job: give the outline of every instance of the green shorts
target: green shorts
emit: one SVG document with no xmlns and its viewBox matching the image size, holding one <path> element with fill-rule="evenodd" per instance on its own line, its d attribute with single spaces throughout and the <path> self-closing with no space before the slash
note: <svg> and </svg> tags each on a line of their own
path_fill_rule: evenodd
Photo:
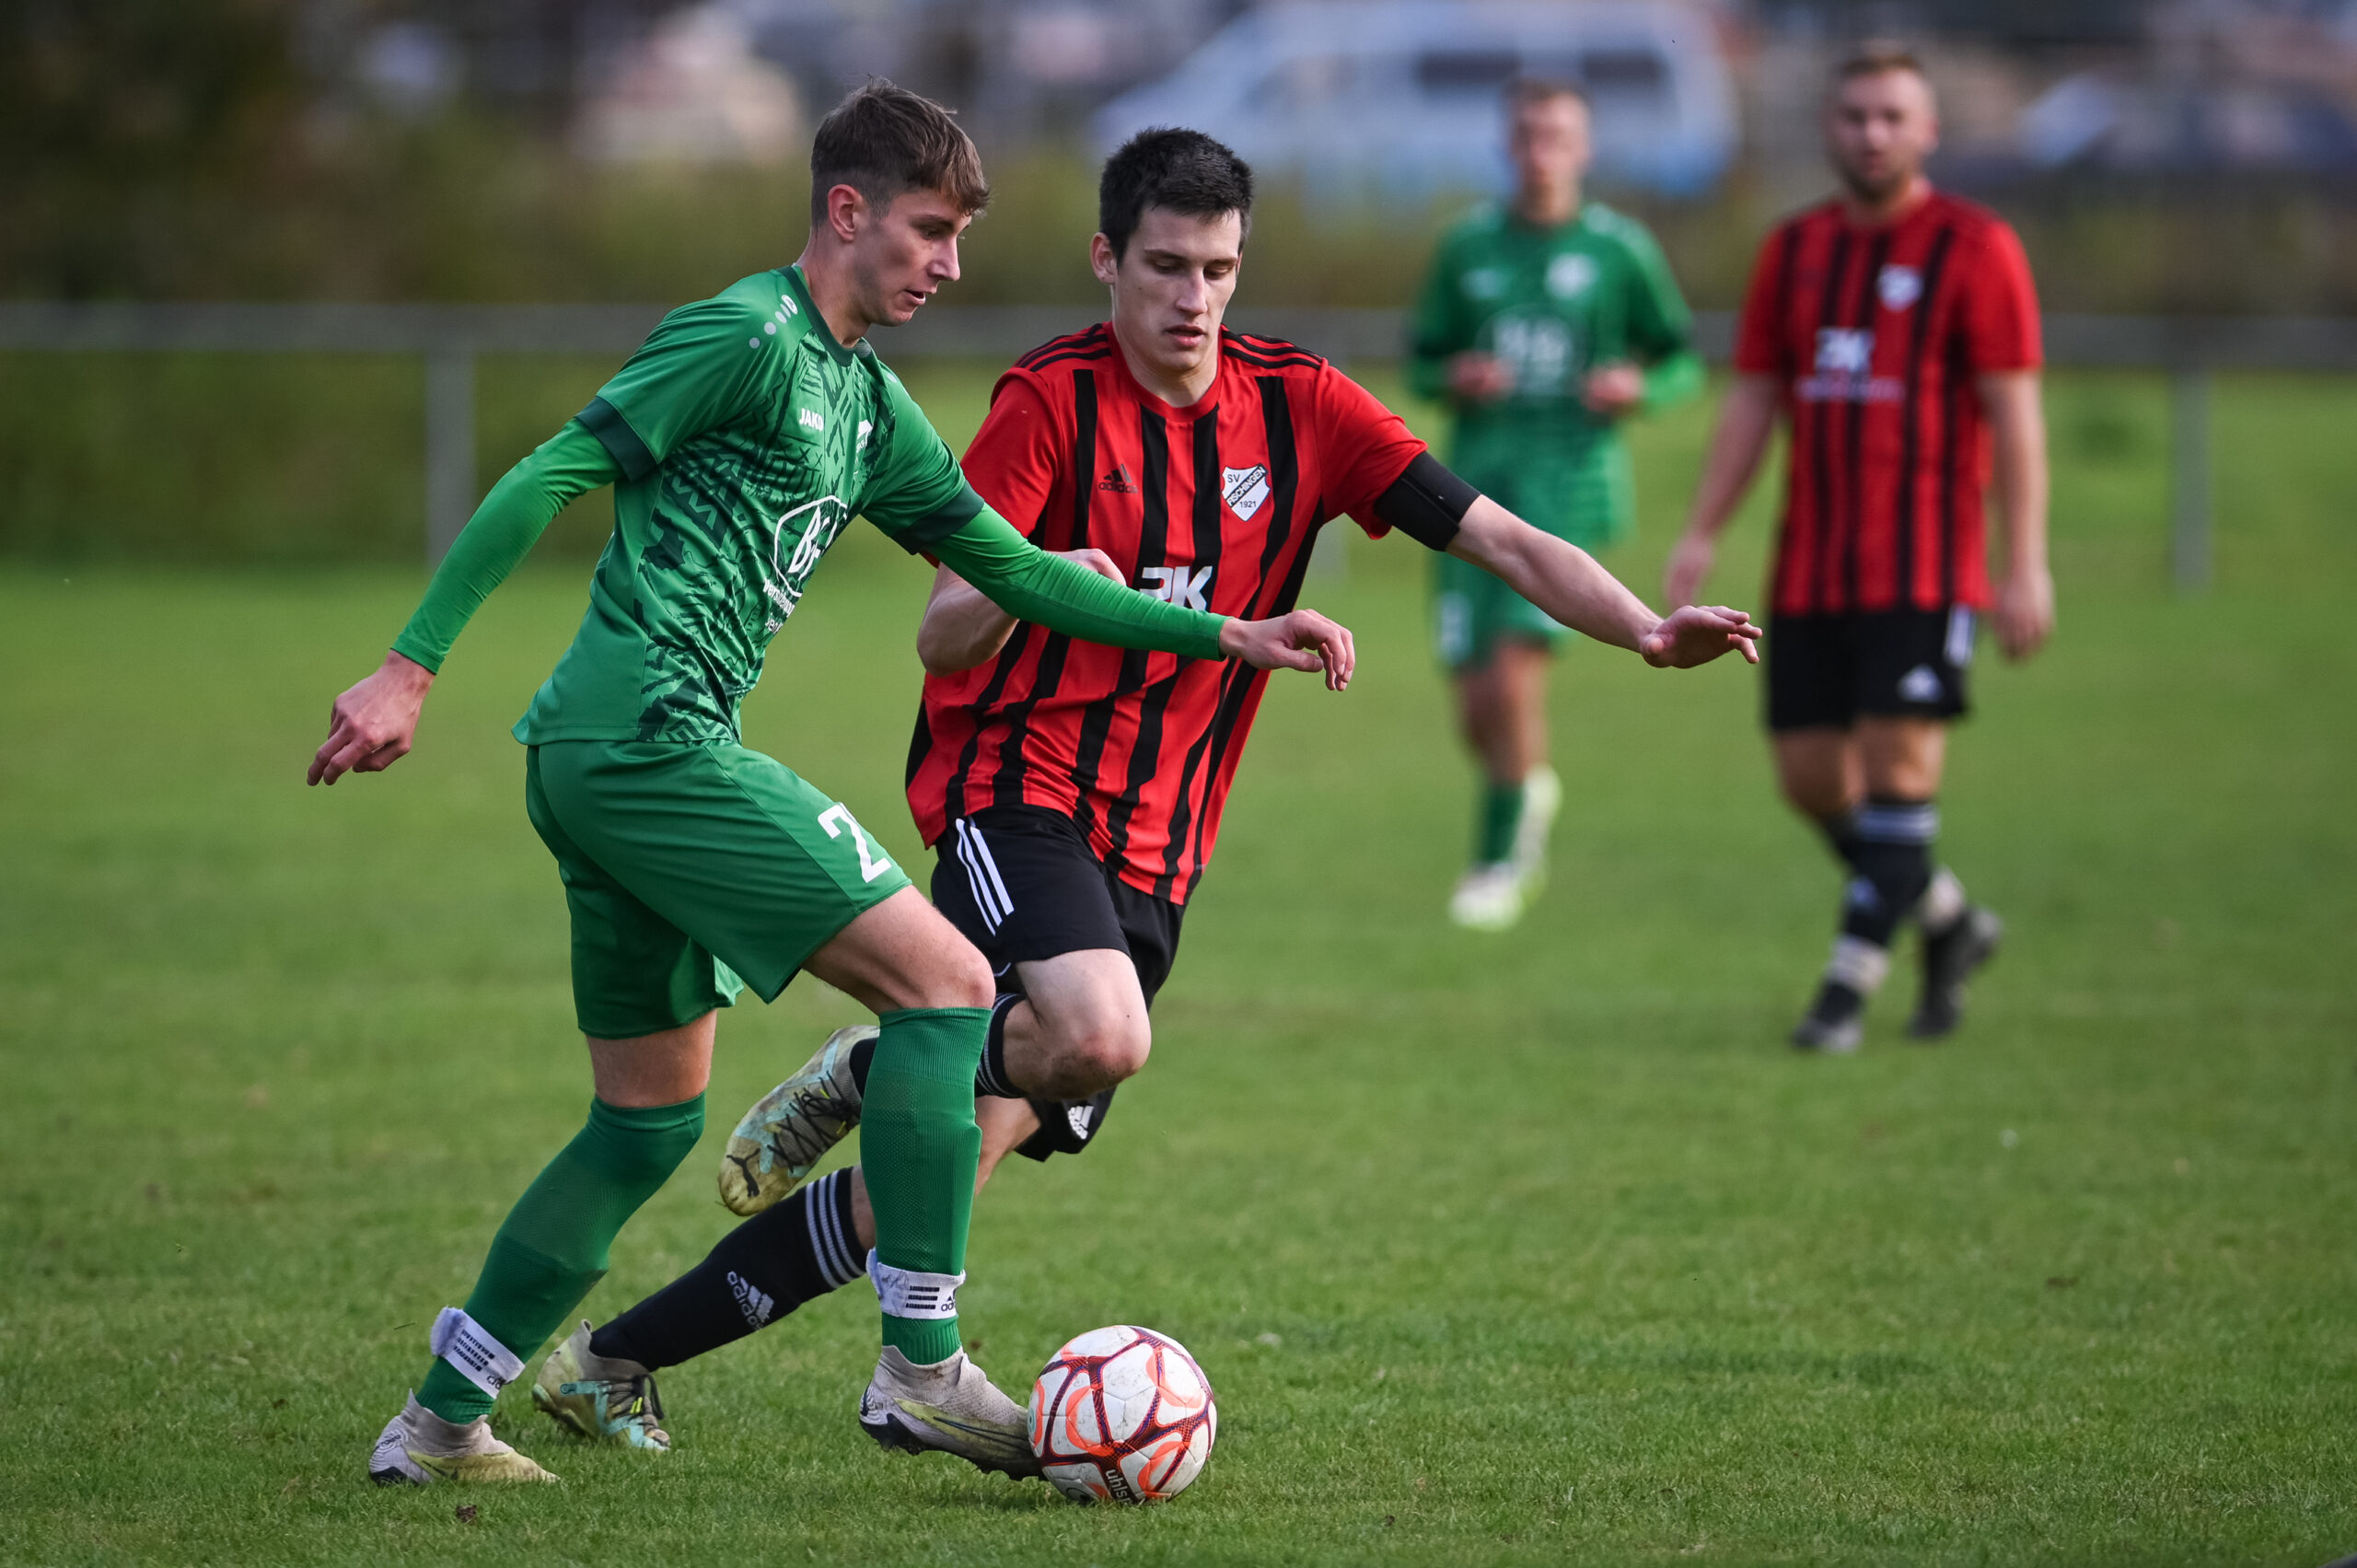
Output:
<svg viewBox="0 0 2357 1568">
<path fill-rule="evenodd" d="M 733 1001 L 744 984 L 772 1001 L 811 955 L 863 912 L 911 882 L 843 807 L 779 762 L 734 744 L 576 740 L 540 744 L 528 750 L 526 804 L 532 823 L 557 860 L 571 915 L 573 979 L 579 1028 L 593 1039 L 625 1039 L 677 1028 Z"/>
<path fill-rule="evenodd" d="M 1450 554 L 1435 554 L 1434 611 L 1436 654 L 1442 664 L 1455 673 L 1487 666 L 1497 643 L 1507 638 L 1551 646 L 1576 635 L 1489 572 Z"/>
</svg>

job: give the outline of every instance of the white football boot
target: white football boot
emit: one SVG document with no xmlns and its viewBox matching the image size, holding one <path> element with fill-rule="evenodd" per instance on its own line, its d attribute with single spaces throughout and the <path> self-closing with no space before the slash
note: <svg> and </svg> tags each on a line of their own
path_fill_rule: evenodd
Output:
<svg viewBox="0 0 2357 1568">
<path fill-rule="evenodd" d="M 1507 860 L 1473 865 L 1459 879 L 1449 900 L 1448 912 L 1452 923 L 1466 929 L 1500 932 L 1512 928 L 1546 885 L 1549 837 L 1562 801 L 1561 780 L 1551 768 L 1541 765 L 1527 773 L 1523 787 L 1523 802 Z"/>
<path fill-rule="evenodd" d="M 446 1481 L 555 1482 L 560 1479 L 491 1434 L 486 1417 L 464 1423 L 449 1423 L 420 1406 L 412 1392 L 402 1411 L 385 1428 L 373 1449 L 368 1467 L 369 1478 L 379 1485 L 412 1484 L 423 1486 Z"/>
<path fill-rule="evenodd" d="M 1498 862 L 1472 866 L 1460 877 L 1449 899 L 1448 916 L 1453 923 L 1470 930 L 1502 932 L 1517 923 L 1525 909 L 1520 876 L 1510 862 Z"/>
<path fill-rule="evenodd" d="M 846 1026 L 833 1032 L 802 1068 L 759 1100 L 742 1118 L 728 1141 L 717 1179 L 722 1201 L 733 1213 L 749 1217 L 781 1202 L 814 1172 L 828 1152 L 859 1123 L 864 1098 L 850 1066 L 853 1048 L 879 1035 L 877 1025 Z"/>
<path fill-rule="evenodd" d="M 863 1429 L 882 1446 L 910 1453 L 938 1451 L 952 1454 L 982 1469 L 1018 1478 L 1039 1475 L 1040 1468 L 1028 1442 L 1028 1412 L 1004 1395 L 961 1350 L 944 1362 L 923 1366 L 911 1363 L 898 1348 L 883 1349 L 874 1377 L 861 1398 L 858 1419 Z"/>
</svg>

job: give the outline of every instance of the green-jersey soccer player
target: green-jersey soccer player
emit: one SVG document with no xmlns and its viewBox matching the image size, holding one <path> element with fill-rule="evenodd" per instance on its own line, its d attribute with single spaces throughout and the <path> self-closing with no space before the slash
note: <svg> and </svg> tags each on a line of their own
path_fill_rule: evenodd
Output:
<svg viewBox="0 0 2357 1568">
<path fill-rule="evenodd" d="M 738 740 L 737 708 L 823 554 L 854 514 L 947 564 L 1016 614 L 1081 639 L 1325 673 L 1339 690 L 1353 663 L 1349 633 L 1313 611 L 1247 623 L 1155 600 L 1038 551 L 971 492 L 946 446 L 864 339 L 871 325 L 905 322 L 958 269 L 957 240 L 988 197 L 974 145 L 938 105 L 879 82 L 853 94 L 817 130 L 810 234 L 801 259 L 673 312 L 579 416 L 502 479 L 463 531 L 381 668 L 341 696 L 310 782 L 386 768 L 409 750 L 426 689 L 463 624 L 567 501 L 602 483 L 616 485 L 616 519 L 578 635 L 520 722 L 527 813 L 557 861 L 571 915 L 574 991 L 596 1086 L 586 1125 L 535 1179 L 501 1225 L 467 1306 L 439 1314 L 424 1382 L 376 1442 L 367 1469 L 379 1483 L 552 1479 L 490 1433 L 486 1412 L 606 1270 L 610 1242 L 698 1141 L 717 1012 L 748 985 L 767 1000 L 806 969 L 876 1010 L 881 1025 L 863 1121 L 885 1348 L 858 1410 L 862 1427 L 888 1447 L 946 1450 L 986 1469 L 1033 1473 L 1022 1411 L 964 1357 L 956 1317 L 979 1144 L 971 1092 L 994 991 L 988 963 L 922 896 L 842 802 Z M 599 1426 L 654 1452 L 666 1446 L 637 1379 L 575 1355 L 555 1387 L 533 1386 L 544 1409 L 593 1404 Z"/>
<path fill-rule="evenodd" d="M 1450 467 L 1470 483 L 1524 518 L 1593 552 L 1620 540 L 1634 525 L 1629 456 L 1617 428 L 1624 415 L 1690 396 L 1702 383 L 1701 365 L 1690 349 L 1690 316 L 1657 246 L 1641 224 L 1580 194 L 1590 149 L 1587 103 L 1565 83 L 1519 82 L 1508 94 L 1509 145 L 1518 181 L 1512 202 L 1474 213 L 1445 236 L 1413 320 L 1411 377 L 1420 394 L 1447 399 L 1457 417 Z M 1543 877 L 1547 837 L 1561 789 L 1547 761 L 1543 674 L 1551 648 L 1567 630 L 1495 576 L 1446 554 L 1434 565 L 1437 652 L 1456 682 L 1460 726 L 1485 775 L 1472 861 L 1450 900 L 1450 917 L 1464 926 L 1496 930 L 1514 924 Z"/>
</svg>

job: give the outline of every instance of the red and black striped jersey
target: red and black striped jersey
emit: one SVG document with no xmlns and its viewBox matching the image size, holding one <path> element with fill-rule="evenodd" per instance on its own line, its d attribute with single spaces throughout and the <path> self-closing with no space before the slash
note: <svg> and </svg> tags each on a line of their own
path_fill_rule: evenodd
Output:
<svg viewBox="0 0 2357 1568">
<path fill-rule="evenodd" d="M 1395 413 L 1319 356 L 1283 342 L 1222 331 L 1217 380 L 1195 406 L 1173 408 L 1134 379 L 1107 324 L 1037 348 L 1002 376 L 963 466 L 977 492 L 1044 550 L 1101 549 L 1139 591 L 1218 613 L 1261 620 L 1295 607 L 1318 528 L 1344 514 L 1375 537 L 1387 531 L 1373 505 L 1424 447 Z M 967 672 L 926 679 L 908 766 L 908 799 L 926 844 L 936 842 L 951 819 L 995 805 L 1033 804 L 1070 814 L 1124 882 L 1155 897 L 1183 904 L 1212 854 L 1224 802 L 1267 678 L 1246 665 L 1080 643 L 1024 621 L 996 657 Z"/>
<path fill-rule="evenodd" d="M 1991 465 L 1990 437 L 1974 380 L 1980 373 L 2033 369 L 2040 364 L 2038 309 L 2026 260 L 2013 229 L 1986 208 L 1935 192 L 1891 225 L 1860 227 L 1835 201 L 1782 223 L 1764 243 L 1743 308 L 1735 355 L 1737 371 L 1777 377 L 1791 431 L 1786 500 L 1769 594 L 1777 613 L 1804 614 L 1985 605 L 1989 598 L 1983 503 Z"/>
</svg>

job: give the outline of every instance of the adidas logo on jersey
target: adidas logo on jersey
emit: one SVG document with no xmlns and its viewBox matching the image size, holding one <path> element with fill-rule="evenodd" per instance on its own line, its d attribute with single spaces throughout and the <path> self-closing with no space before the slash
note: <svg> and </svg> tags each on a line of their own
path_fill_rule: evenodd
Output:
<svg viewBox="0 0 2357 1568">
<path fill-rule="evenodd" d="M 1138 489 L 1125 464 L 1118 464 L 1114 470 L 1101 478 L 1097 485 L 1099 490 L 1118 494 L 1136 494 Z"/>
<path fill-rule="evenodd" d="M 1928 664 L 1915 666 L 1898 681 L 1898 693 L 1905 701 L 1917 703 L 1930 703 L 1938 702 L 1944 694 L 1944 686 L 1936 673 Z"/>
</svg>

